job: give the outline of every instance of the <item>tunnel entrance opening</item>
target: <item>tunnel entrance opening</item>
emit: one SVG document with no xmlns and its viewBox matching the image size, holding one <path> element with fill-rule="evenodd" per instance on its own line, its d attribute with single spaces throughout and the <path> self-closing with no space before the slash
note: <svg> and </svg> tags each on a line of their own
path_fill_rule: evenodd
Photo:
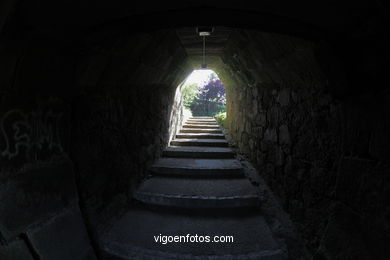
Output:
<svg viewBox="0 0 390 260">
<path fill-rule="evenodd" d="M 200 70 L 194 70 L 187 78 L 183 85 L 182 90 L 183 103 L 184 109 L 188 111 L 193 116 L 225 117 L 226 117 L 226 91 L 224 85 L 214 70 L 205 69 Z"/>
</svg>

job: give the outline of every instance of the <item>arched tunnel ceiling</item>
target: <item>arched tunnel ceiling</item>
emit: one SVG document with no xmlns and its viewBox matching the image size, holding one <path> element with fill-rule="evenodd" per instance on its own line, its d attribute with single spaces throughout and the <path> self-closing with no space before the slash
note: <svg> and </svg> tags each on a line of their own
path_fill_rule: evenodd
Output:
<svg viewBox="0 0 390 260">
<path fill-rule="evenodd" d="M 202 56 L 203 52 L 203 39 L 196 32 L 195 27 L 186 27 L 175 30 L 182 44 L 186 51 L 189 56 Z M 218 56 L 221 55 L 225 44 L 229 37 L 232 30 L 226 27 L 216 26 L 210 36 L 207 36 L 205 40 L 206 42 L 206 49 L 205 51 L 206 55 Z"/>
<path fill-rule="evenodd" d="M 115 1 L 85 1 L 67 0 L 51 1 L 47 0 L 27 1 L 5 0 L 0 6 L 0 30 L 7 16 L 18 15 L 18 22 L 22 21 L 23 25 L 44 32 L 50 31 L 60 33 L 82 30 L 114 21 L 123 20 L 127 21 L 128 30 L 137 30 L 142 27 L 193 26 L 198 24 L 255 27 L 264 29 L 292 31 L 294 33 L 306 33 L 301 30 L 309 30 L 311 26 L 317 29 L 343 32 L 348 30 L 368 18 L 383 10 L 379 5 L 379 1 L 360 0 L 356 1 L 297 1 L 269 0 L 245 2 L 241 1 L 222 1 L 218 0 L 202 1 L 163 1 L 159 2 L 143 1 L 136 2 L 119 0 Z M 307 29 L 302 29 L 303 25 Z"/>
</svg>

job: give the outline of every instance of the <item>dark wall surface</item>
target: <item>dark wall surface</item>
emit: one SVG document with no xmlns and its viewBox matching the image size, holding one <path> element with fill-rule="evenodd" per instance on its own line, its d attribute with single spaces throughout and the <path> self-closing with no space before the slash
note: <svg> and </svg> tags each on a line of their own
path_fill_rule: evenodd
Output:
<svg viewBox="0 0 390 260">
<path fill-rule="evenodd" d="M 94 240 L 96 233 L 108 227 L 111 220 L 126 210 L 134 189 L 141 179 L 145 177 L 147 167 L 166 145 L 181 117 L 181 98 L 177 88 L 191 70 L 186 64 L 186 55 L 179 43 L 174 31 L 160 31 L 132 34 L 104 28 L 84 35 L 72 41 L 62 41 L 56 33 L 40 32 L 15 22 L 3 35 L 0 48 L 1 59 L 0 64 L 1 95 L 0 112 L 0 160 L 1 164 L 0 185 L 0 259 L 29 259 L 33 256 L 48 259 L 95 259 L 94 246 L 96 250 L 98 242 Z"/>
<path fill-rule="evenodd" d="M 177 87 L 193 68 L 187 65 L 197 58 L 188 57 L 174 30 L 182 26 L 219 25 L 231 27 L 232 33 L 215 68 L 228 88 L 228 129 L 239 149 L 254 163 L 296 223 L 313 255 L 319 259 L 385 259 L 389 242 L 389 166 L 390 128 L 388 75 L 389 51 L 387 6 L 379 1 L 307 1 L 284 3 L 277 1 L 263 1 L 260 5 L 219 1 L 204 3 L 176 1 L 153 4 L 147 1 L 135 3 L 128 1 L 20 1 L 6 0 L 0 6 L 0 259 L 53 259 L 62 254 L 65 259 L 95 259 L 99 252 L 95 235 L 126 209 L 134 188 L 144 176 L 146 168 L 159 154 L 180 121 L 180 97 L 177 93 Z M 74 240 L 73 233 L 78 233 L 79 240 Z"/>
<path fill-rule="evenodd" d="M 74 60 L 64 50 L 61 44 L 38 33 L 21 33 L 17 31 L 5 35 L 1 43 L 0 50 L 1 62 L 0 82 L 1 87 L 0 104 L 0 161 L 1 167 L 0 180 L 0 259 L 31 259 L 38 256 L 43 259 L 96 259 L 79 205 L 79 199 L 73 162 L 69 157 L 71 140 L 71 95 L 74 85 Z"/>
<path fill-rule="evenodd" d="M 354 53 L 360 58 L 359 64 L 350 64 L 350 60 L 342 60 L 346 56 L 338 56 L 329 44 L 308 41 L 283 35 L 240 30 L 231 35 L 222 58 L 224 65 L 220 65 L 222 79 L 226 78 L 228 107 L 227 126 L 240 151 L 252 161 L 274 191 L 305 237 L 308 246 L 316 257 L 327 259 L 385 259 L 388 254 L 389 228 L 388 212 L 389 196 L 389 155 L 386 151 L 390 140 L 389 89 L 380 84 L 378 77 L 384 77 L 381 67 L 377 65 L 376 49 L 366 48 L 363 59 L 359 51 Z M 366 74 L 354 74 L 353 80 L 348 79 L 356 67 Z M 358 44 L 349 46 L 357 51 L 362 47 Z M 371 59 L 371 64 L 364 59 Z M 341 66 L 348 66 L 345 71 Z"/>
<path fill-rule="evenodd" d="M 190 71 L 186 64 L 186 54 L 179 44 L 174 32 L 166 30 L 150 33 L 135 35 L 123 34 L 119 37 L 100 37 L 105 32 L 86 37 L 84 44 L 86 50 L 77 57 L 77 74 L 76 83 L 81 92 L 73 101 L 72 158 L 79 173 L 80 189 L 87 208 L 94 223 L 99 214 L 116 215 L 116 211 L 108 206 L 116 195 L 120 201 L 126 204 L 136 186 L 145 176 L 147 167 L 161 152 L 168 142 L 170 134 L 170 124 L 178 123 L 176 118 L 180 112 L 180 108 L 173 108 L 176 89 Z M 123 204 L 116 205 L 124 209 Z"/>
</svg>

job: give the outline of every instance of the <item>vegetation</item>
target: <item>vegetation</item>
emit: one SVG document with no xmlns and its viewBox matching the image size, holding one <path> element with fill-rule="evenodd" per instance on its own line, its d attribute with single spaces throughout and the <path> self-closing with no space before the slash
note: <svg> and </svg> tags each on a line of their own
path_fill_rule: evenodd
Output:
<svg viewBox="0 0 390 260">
<path fill-rule="evenodd" d="M 219 113 L 214 116 L 220 125 L 224 127 L 225 129 L 226 127 L 225 123 L 226 117 L 226 112 L 221 112 Z"/>
<path fill-rule="evenodd" d="M 194 116 L 214 116 L 217 114 L 222 113 L 226 111 L 226 95 L 225 88 L 223 84 L 214 72 L 203 86 L 199 86 L 195 84 L 188 85 L 183 87 L 182 91 L 184 106 L 190 110 Z"/>
<path fill-rule="evenodd" d="M 198 89 L 198 85 L 196 84 L 192 84 L 183 87 L 182 92 L 183 104 L 185 108 L 190 109 L 192 103 L 194 99 L 196 99 L 197 96 L 199 91 Z"/>
</svg>

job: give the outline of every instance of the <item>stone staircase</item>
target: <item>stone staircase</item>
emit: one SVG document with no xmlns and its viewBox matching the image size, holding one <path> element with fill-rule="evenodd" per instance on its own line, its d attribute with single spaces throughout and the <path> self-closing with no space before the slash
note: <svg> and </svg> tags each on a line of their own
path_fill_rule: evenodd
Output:
<svg viewBox="0 0 390 260">
<path fill-rule="evenodd" d="M 260 211 L 260 200 L 257 190 L 245 176 L 241 163 L 237 160 L 217 122 L 212 117 L 194 117 L 187 120 L 180 131 L 163 153 L 163 157 L 156 161 L 149 169 L 151 177 L 144 181 L 133 197 L 139 202 L 137 206 L 125 214 L 114 226 L 106 236 L 104 245 L 107 259 L 265 259 L 287 259 L 286 253 L 273 236 Z M 212 241 L 213 236 L 233 236 L 234 241 L 230 243 L 184 242 L 166 244 L 155 242 L 154 237 L 160 235 L 165 236 L 185 236 L 189 234 L 193 236 L 210 236 Z"/>
</svg>

